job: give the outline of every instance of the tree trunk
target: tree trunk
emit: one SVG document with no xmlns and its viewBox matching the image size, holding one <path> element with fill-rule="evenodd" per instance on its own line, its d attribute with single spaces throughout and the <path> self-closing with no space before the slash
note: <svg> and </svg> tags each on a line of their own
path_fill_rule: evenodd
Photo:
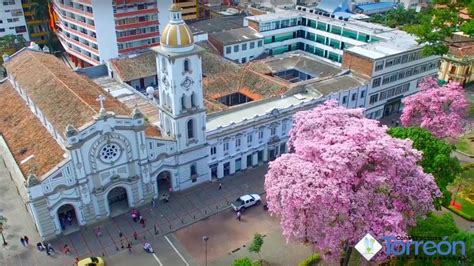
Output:
<svg viewBox="0 0 474 266">
<path fill-rule="evenodd" d="M 348 266 L 350 257 L 352 252 L 352 247 L 351 247 L 346 243 L 344 247 L 344 255 L 341 259 L 341 261 L 340 265 L 343 266 Z"/>
</svg>

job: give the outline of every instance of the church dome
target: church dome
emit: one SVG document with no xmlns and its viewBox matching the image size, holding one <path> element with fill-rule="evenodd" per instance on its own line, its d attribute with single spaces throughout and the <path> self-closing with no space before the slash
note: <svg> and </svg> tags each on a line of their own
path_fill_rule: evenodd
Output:
<svg viewBox="0 0 474 266">
<path fill-rule="evenodd" d="M 183 48 L 193 46 L 194 42 L 193 34 L 191 30 L 186 24 L 182 18 L 182 8 L 176 4 L 172 4 L 169 10 L 170 12 L 170 21 L 166 26 L 161 34 L 160 41 L 161 45 L 167 48 Z"/>
</svg>

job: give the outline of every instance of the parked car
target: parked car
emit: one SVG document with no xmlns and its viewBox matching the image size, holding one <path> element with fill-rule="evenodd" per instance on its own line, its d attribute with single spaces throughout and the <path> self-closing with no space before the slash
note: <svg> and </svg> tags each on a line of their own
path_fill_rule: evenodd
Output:
<svg viewBox="0 0 474 266">
<path fill-rule="evenodd" d="M 245 209 L 254 205 L 258 205 L 261 203 L 261 199 L 259 195 L 257 194 L 246 194 L 248 195 L 244 195 L 238 198 L 235 202 L 231 203 L 231 205 L 235 212 L 236 211 L 244 211 Z"/>
<path fill-rule="evenodd" d="M 77 265 L 80 266 L 105 266 L 105 262 L 104 262 L 103 258 L 99 257 L 89 257 L 79 261 Z"/>
</svg>

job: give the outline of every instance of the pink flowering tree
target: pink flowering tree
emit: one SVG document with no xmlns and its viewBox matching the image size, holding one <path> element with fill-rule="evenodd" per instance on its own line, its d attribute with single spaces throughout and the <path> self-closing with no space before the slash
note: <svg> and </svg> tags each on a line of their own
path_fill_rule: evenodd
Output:
<svg viewBox="0 0 474 266">
<path fill-rule="evenodd" d="M 406 127 L 411 126 L 418 126 L 427 129 L 435 136 L 439 138 L 456 137 L 460 135 L 463 131 L 466 121 L 467 112 L 469 104 L 464 94 L 462 86 L 458 83 L 450 82 L 441 88 L 433 78 L 426 78 L 420 85 L 420 91 L 413 95 L 403 99 L 404 108 L 401 117 L 402 125 Z"/>
<path fill-rule="evenodd" d="M 337 106 L 337 102 L 329 101 L 313 110 L 296 113 L 288 144 L 292 153 L 282 155 L 270 164 L 265 180 L 266 197 L 270 213 L 279 216 L 283 233 L 287 240 L 294 240 L 307 243 L 313 243 L 327 261 L 340 258 L 344 250 L 348 250 L 368 233 L 379 239 L 385 235 L 396 236 L 406 236 L 408 226 L 414 226 L 416 217 L 424 215 L 433 209 L 433 198 L 442 196 L 432 175 L 424 173 L 422 168 L 417 164 L 421 159 L 421 153 L 413 149 L 411 140 L 394 139 L 386 133 L 387 128 L 380 126 L 378 121 L 364 118 L 363 109 L 347 109 Z"/>
</svg>

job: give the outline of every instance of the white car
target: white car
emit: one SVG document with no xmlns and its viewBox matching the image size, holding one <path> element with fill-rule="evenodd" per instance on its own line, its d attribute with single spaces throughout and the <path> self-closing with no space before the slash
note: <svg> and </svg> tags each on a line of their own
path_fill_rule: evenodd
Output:
<svg viewBox="0 0 474 266">
<path fill-rule="evenodd" d="M 231 203 L 231 205 L 235 212 L 236 211 L 242 211 L 249 207 L 250 207 L 254 205 L 259 205 L 261 202 L 261 197 L 257 194 L 246 194 L 248 195 L 244 195 L 238 198 L 235 202 Z"/>
</svg>

